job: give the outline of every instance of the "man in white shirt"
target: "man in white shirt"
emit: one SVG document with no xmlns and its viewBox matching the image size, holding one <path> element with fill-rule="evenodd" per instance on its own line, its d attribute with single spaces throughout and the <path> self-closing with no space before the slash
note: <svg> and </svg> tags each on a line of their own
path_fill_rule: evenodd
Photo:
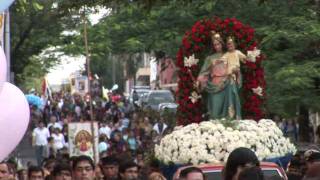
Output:
<svg viewBox="0 0 320 180">
<path fill-rule="evenodd" d="M 52 125 L 53 127 L 53 129 L 58 128 L 59 128 L 61 132 L 63 128 L 61 124 L 55 121 L 57 120 L 57 119 L 55 115 L 51 115 L 50 118 L 50 122 L 47 126 L 47 127 L 49 130 Z"/>
<path fill-rule="evenodd" d="M 48 143 L 47 139 L 51 136 L 50 135 L 48 128 L 45 127 L 43 122 L 41 120 L 38 124 L 38 128 L 37 126 L 33 131 L 32 136 L 32 144 L 35 148 L 37 161 L 38 165 L 42 165 L 41 164 L 44 158 L 45 154 L 46 147 Z"/>
<path fill-rule="evenodd" d="M 154 130 L 160 135 L 162 135 L 165 130 L 166 130 L 167 126 L 164 122 L 164 118 L 162 117 L 160 117 L 160 120 L 154 125 L 153 130 Z"/>
<path fill-rule="evenodd" d="M 112 130 L 111 129 L 107 124 L 108 123 L 101 123 L 101 126 L 99 130 L 99 136 L 102 134 L 106 135 L 108 138 L 109 140 L 111 135 Z"/>
</svg>

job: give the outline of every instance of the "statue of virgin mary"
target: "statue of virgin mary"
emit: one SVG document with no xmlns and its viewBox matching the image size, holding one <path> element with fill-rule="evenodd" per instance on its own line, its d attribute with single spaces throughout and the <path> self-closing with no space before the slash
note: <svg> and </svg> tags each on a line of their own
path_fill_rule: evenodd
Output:
<svg viewBox="0 0 320 180">
<path fill-rule="evenodd" d="M 241 86 L 241 81 L 240 66 L 239 66 L 231 71 L 229 69 L 234 67 L 234 62 L 241 59 L 243 59 L 246 57 L 239 50 L 235 50 L 235 42 L 230 43 L 228 38 L 227 46 L 228 51 L 223 53 L 224 42 L 220 35 L 216 32 L 212 32 L 211 38 L 214 49 L 214 53 L 206 58 L 202 66 L 199 74 L 197 80 L 201 86 L 201 89 L 206 93 L 206 97 L 205 102 L 210 119 L 219 119 L 223 118 L 232 119 L 241 119 L 241 108 L 239 94 L 239 90 Z M 236 51 L 236 56 L 232 56 Z M 241 53 L 241 57 L 237 54 Z M 237 57 L 237 60 L 232 58 Z"/>
</svg>

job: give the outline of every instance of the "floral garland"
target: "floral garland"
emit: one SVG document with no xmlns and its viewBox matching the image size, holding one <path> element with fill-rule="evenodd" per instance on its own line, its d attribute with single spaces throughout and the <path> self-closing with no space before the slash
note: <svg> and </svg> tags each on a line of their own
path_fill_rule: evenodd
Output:
<svg viewBox="0 0 320 180">
<path fill-rule="evenodd" d="M 246 62 L 240 66 L 243 78 L 243 86 L 241 91 L 242 103 L 242 112 L 245 118 L 258 120 L 262 118 L 264 114 L 263 106 L 265 97 L 265 87 L 264 70 L 261 63 L 265 58 L 257 49 L 257 43 L 254 39 L 254 29 L 249 26 L 242 23 L 234 18 L 230 18 L 223 20 L 217 18 L 209 19 L 205 18 L 196 22 L 193 26 L 191 30 L 186 32 L 182 41 L 182 45 L 178 51 L 176 64 L 179 69 L 178 73 L 179 79 L 177 92 L 178 114 L 178 125 L 186 125 L 192 123 L 198 123 L 203 120 L 202 116 L 204 110 L 200 95 L 196 91 L 194 84 L 196 80 L 192 77 L 197 77 L 204 59 L 207 55 L 212 54 L 211 45 L 210 32 L 213 31 L 219 32 L 223 37 L 232 36 L 236 38 L 237 48 L 243 52 L 248 52 L 247 56 L 248 58 Z"/>
<path fill-rule="evenodd" d="M 252 149 L 256 154 L 259 160 L 263 160 L 277 158 L 296 153 L 296 147 L 291 143 L 289 139 L 284 137 L 282 132 L 272 120 L 263 119 L 258 122 L 251 120 L 246 120 L 232 121 L 233 125 L 229 126 L 226 126 L 224 120 L 203 121 L 199 124 L 195 123 L 182 127 L 182 126 L 177 127 L 172 133 L 166 136 L 161 140 L 160 144 L 155 146 L 155 156 L 160 160 L 166 164 L 172 163 L 179 164 L 186 164 L 191 163 L 195 165 L 203 163 L 221 163 L 226 162 L 230 153 L 235 149 L 239 147 L 246 147 Z"/>
</svg>

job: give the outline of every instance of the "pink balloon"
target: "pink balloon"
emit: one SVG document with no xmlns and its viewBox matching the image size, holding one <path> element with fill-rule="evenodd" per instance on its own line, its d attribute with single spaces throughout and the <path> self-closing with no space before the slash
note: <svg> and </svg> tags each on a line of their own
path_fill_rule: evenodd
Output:
<svg viewBox="0 0 320 180">
<path fill-rule="evenodd" d="M 27 129 L 30 115 L 28 103 L 23 93 L 20 89 L 13 85 L 7 82 L 3 82 L 1 86 L 2 86 L 2 90 L 0 93 L 0 152 L 0 161 L 6 158 L 15 148 L 19 143 L 23 137 Z"/>
<path fill-rule="evenodd" d="M 0 46 L 0 83 L 3 82 L 7 81 L 6 80 L 7 72 L 7 63 L 6 59 L 5 54 L 2 48 Z"/>
</svg>

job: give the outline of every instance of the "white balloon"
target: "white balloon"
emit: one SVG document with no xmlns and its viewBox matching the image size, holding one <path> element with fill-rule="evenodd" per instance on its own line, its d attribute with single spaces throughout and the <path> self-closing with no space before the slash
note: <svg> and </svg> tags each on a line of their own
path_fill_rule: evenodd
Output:
<svg viewBox="0 0 320 180">
<path fill-rule="evenodd" d="M 29 122 L 30 113 L 29 109 L 29 105 L 24 95 L 20 89 L 13 85 L 7 82 L 3 82 L 1 86 L 2 86 L 2 90 L 0 93 L 0 148 L 0 161 L 7 157 L 16 147 L 20 141 L 23 137 L 27 129 Z"/>
</svg>

